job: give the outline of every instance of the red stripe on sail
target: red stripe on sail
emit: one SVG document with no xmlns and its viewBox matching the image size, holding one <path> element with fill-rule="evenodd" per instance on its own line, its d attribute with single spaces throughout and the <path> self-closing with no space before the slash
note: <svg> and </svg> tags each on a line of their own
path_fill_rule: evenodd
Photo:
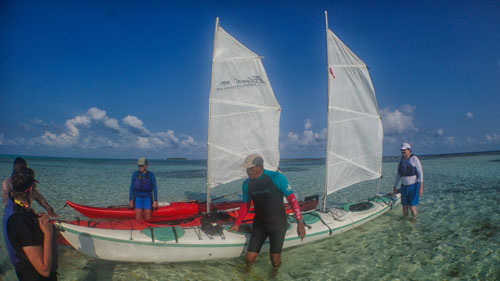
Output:
<svg viewBox="0 0 500 281">
<path fill-rule="evenodd" d="M 334 75 L 332 70 L 331 67 L 329 67 L 329 71 L 333 78 L 335 79 L 335 75 Z"/>
</svg>

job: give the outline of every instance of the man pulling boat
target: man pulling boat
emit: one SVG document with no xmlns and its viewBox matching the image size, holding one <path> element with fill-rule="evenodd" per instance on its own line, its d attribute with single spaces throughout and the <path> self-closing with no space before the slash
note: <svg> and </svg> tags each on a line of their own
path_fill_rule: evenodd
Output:
<svg viewBox="0 0 500 281">
<path fill-rule="evenodd" d="M 281 263 L 281 253 L 288 224 L 283 199 L 284 195 L 293 208 L 298 225 L 297 226 L 297 232 L 302 241 L 306 234 L 300 208 L 292 189 L 291 189 L 285 176 L 278 172 L 265 170 L 263 158 L 257 154 L 251 154 L 245 160 L 242 166 L 246 171 L 249 178 L 243 182 L 242 188 L 243 192 L 243 200 L 238 217 L 231 231 L 238 231 L 240 224 L 248 211 L 250 203 L 253 199 L 255 214 L 251 236 L 248 245 L 245 261 L 248 265 L 253 264 L 257 258 L 265 240 L 269 236 L 270 246 L 270 259 L 274 267 L 278 267 Z"/>
</svg>

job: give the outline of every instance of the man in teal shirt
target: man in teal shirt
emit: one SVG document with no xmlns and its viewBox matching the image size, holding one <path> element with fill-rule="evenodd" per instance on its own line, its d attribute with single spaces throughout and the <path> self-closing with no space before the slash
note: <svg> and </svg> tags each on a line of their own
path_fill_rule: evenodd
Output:
<svg viewBox="0 0 500 281">
<path fill-rule="evenodd" d="M 280 173 L 263 169 L 263 158 L 257 154 L 252 154 L 247 157 L 242 167 L 246 168 L 249 179 L 245 180 L 242 187 L 243 193 L 243 200 L 238 217 L 234 226 L 229 230 L 237 231 L 250 206 L 250 203 L 253 199 L 255 215 L 250 239 L 248 245 L 246 257 L 246 263 L 250 265 L 254 263 L 266 238 L 269 237 L 270 245 L 270 254 L 271 262 L 275 268 L 281 264 L 281 254 L 285 236 L 288 226 L 287 217 L 283 200 L 284 195 L 292 206 L 298 223 L 297 232 L 302 240 L 305 236 L 305 229 L 301 214 L 300 208 L 292 189 L 291 189 L 285 176 Z"/>
</svg>

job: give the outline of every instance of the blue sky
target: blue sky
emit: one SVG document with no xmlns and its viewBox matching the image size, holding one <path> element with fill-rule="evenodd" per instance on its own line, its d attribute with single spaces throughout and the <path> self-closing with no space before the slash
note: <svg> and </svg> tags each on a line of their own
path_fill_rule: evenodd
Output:
<svg viewBox="0 0 500 281">
<path fill-rule="evenodd" d="M 239 41 L 261 56 L 276 97 L 282 108 L 280 135 L 281 157 L 322 157 L 325 149 L 326 103 L 326 48 L 324 10 L 328 11 L 330 28 L 369 66 L 384 126 L 384 155 L 398 155 L 400 142 L 409 141 L 417 154 L 468 152 L 500 149 L 500 1 L 175 1 L 41 1 L 5 0 L 0 2 L 0 153 L 26 155 L 81 157 L 135 158 L 141 156 L 156 158 L 174 157 L 205 158 L 206 152 L 208 101 L 215 17 L 220 17 L 220 25 Z"/>
</svg>

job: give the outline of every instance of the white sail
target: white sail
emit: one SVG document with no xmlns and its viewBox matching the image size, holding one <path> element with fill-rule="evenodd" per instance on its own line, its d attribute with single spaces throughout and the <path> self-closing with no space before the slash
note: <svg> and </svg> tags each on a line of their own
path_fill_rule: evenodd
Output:
<svg viewBox="0 0 500 281">
<path fill-rule="evenodd" d="M 266 169 L 277 170 L 279 163 L 279 122 L 281 109 L 274 95 L 267 76 L 259 56 L 244 46 L 216 24 L 212 69 L 212 77 L 209 104 L 209 117 L 207 171 L 207 193 L 215 186 L 246 177 L 246 172 L 240 166 L 248 154 L 257 153 L 263 157 Z"/>
<path fill-rule="evenodd" d="M 331 193 L 356 183 L 381 177 L 383 134 L 382 124 L 372 83 L 365 63 L 359 58 L 329 29 L 327 23 L 328 89 L 328 109 L 327 132 L 325 196 Z"/>
</svg>

